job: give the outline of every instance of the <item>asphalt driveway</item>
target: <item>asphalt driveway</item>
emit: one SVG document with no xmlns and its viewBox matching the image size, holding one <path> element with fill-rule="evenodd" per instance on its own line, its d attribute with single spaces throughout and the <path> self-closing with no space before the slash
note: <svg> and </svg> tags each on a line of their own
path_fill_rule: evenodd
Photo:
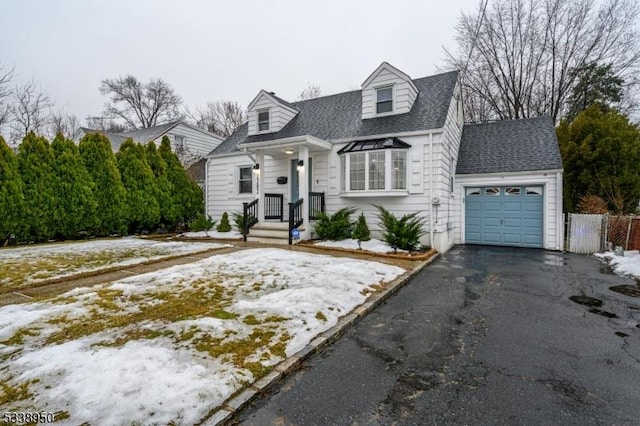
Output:
<svg viewBox="0 0 640 426">
<path fill-rule="evenodd" d="M 603 264 L 591 257 L 535 250 L 464 246 L 454 248 L 418 275 L 410 283 L 344 335 L 340 340 L 304 363 L 299 371 L 288 377 L 274 390 L 238 416 L 237 421 L 247 424 L 438 424 L 581 424 L 638 424 L 640 418 L 640 298 L 609 290 L 613 286 L 635 286 L 634 280 L 613 275 Z"/>
</svg>

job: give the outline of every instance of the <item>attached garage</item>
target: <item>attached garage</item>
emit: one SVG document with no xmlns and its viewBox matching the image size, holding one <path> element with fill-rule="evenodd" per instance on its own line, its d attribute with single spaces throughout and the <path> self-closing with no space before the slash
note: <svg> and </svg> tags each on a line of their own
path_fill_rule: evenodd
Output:
<svg viewBox="0 0 640 426">
<path fill-rule="evenodd" d="M 492 186 L 488 187 L 465 187 L 465 243 L 470 244 L 477 244 L 539 248 L 543 248 L 543 186 Z"/>
<path fill-rule="evenodd" d="M 492 245 L 563 250 L 562 179 L 562 164 L 553 121 L 548 117 L 464 125 L 456 173 L 456 198 L 459 202 L 456 242 L 466 244 Z"/>
</svg>

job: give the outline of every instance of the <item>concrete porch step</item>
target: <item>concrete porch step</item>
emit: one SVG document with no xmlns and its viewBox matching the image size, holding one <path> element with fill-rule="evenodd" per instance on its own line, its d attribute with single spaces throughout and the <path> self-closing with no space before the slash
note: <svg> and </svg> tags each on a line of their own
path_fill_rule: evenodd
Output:
<svg viewBox="0 0 640 426">
<path fill-rule="evenodd" d="M 288 222 L 275 222 L 261 221 L 263 222 L 259 222 L 252 227 L 251 230 L 257 229 L 266 230 L 283 230 L 288 233 Z"/>
<path fill-rule="evenodd" d="M 275 238 L 279 238 L 288 239 L 288 228 L 282 229 L 258 228 L 254 227 L 250 229 L 248 237 L 254 237 Z"/>
<path fill-rule="evenodd" d="M 265 244 L 284 245 L 288 245 L 288 238 L 280 238 L 260 237 L 256 237 L 249 235 L 247 237 L 247 242 L 252 242 Z"/>
</svg>

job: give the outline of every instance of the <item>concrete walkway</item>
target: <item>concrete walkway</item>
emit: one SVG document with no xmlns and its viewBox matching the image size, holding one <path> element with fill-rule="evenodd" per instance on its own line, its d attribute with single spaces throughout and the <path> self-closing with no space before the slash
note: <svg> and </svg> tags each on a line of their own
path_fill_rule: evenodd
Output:
<svg viewBox="0 0 640 426">
<path fill-rule="evenodd" d="M 412 281 L 361 321 L 338 341 L 310 358 L 264 398 L 232 421 L 252 425 L 318 425 L 387 424 L 428 425 L 457 424 L 492 425 L 535 424 L 609 424 L 626 425 L 637 424 L 640 398 L 640 300 L 611 290 L 615 286 L 636 286 L 632 280 L 610 274 L 608 268 L 592 257 L 535 250 L 465 246 L 454 248 L 416 276 Z M 574 300 L 594 303 L 590 306 L 574 302 Z"/>
</svg>

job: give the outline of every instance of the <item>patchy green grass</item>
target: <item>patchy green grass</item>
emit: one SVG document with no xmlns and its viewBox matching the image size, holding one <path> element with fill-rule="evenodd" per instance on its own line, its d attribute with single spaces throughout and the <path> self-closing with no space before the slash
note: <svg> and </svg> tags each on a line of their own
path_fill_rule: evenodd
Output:
<svg viewBox="0 0 640 426">
<path fill-rule="evenodd" d="M 138 264 L 147 260 L 164 258 L 179 254 L 186 254 L 217 247 L 199 243 L 179 243 L 150 241 L 131 238 L 124 239 L 98 240 L 83 242 L 59 243 L 0 249 L 0 289 L 5 291 L 18 289 L 43 281 L 86 272 L 107 269 L 111 267 Z"/>
</svg>

